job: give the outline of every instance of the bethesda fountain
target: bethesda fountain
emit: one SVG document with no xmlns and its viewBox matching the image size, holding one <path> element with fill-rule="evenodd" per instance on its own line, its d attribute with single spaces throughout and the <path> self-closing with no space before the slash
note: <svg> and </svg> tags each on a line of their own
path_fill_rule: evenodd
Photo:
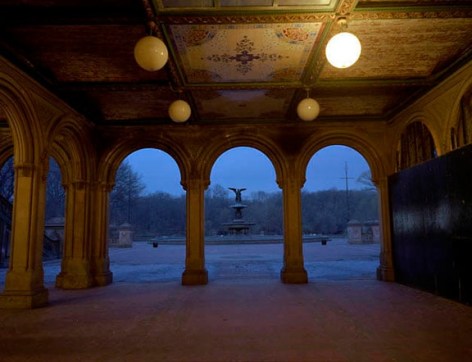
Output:
<svg viewBox="0 0 472 362">
<path fill-rule="evenodd" d="M 248 206 L 242 203 L 242 198 L 241 193 L 247 188 L 227 188 L 235 193 L 235 203 L 229 206 L 234 209 L 234 218 L 231 222 L 222 224 L 227 227 L 230 235 L 247 235 L 250 227 L 255 223 L 251 223 L 244 220 L 242 214 L 242 210 Z"/>
</svg>

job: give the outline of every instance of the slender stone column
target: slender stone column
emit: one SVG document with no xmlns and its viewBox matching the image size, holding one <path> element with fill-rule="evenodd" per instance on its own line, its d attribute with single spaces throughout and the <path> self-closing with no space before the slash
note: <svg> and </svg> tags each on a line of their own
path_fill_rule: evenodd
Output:
<svg viewBox="0 0 472 362">
<path fill-rule="evenodd" d="M 186 228 L 186 253 L 185 270 L 182 276 L 182 285 L 203 285 L 208 283 L 208 273 L 205 267 L 204 246 L 204 192 L 208 184 L 202 180 L 198 179 L 196 180 L 189 180 L 184 186 L 187 192 L 186 197 L 186 215 L 187 219 Z"/>
<path fill-rule="evenodd" d="M 388 187 L 388 181 L 387 177 L 384 177 L 375 182 L 377 186 L 379 195 L 379 200 L 380 222 L 379 224 L 381 237 L 380 266 L 377 269 L 377 279 L 385 281 L 394 281 L 395 279 L 393 263 L 392 245 L 391 224 L 390 205 Z"/>
<path fill-rule="evenodd" d="M 93 280 L 90 269 L 90 222 L 89 224 L 90 212 L 89 204 L 90 196 L 90 187 L 88 183 L 81 181 L 77 181 L 65 186 L 66 190 L 66 215 L 64 245 L 64 249 L 61 270 L 56 279 L 56 287 L 67 289 L 78 289 L 91 287 L 93 284 Z"/>
<path fill-rule="evenodd" d="M 48 302 L 48 291 L 44 287 L 44 277 L 42 261 L 45 209 L 45 183 L 47 172 L 46 160 L 44 165 L 37 165 L 29 164 L 15 165 L 15 180 L 14 203 L 12 221 L 11 249 L 9 269 L 6 276 L 4 293 L 0 296 L 0 308 L 31 308 L 45 306 Z"/>
<path fill-rule="evenodd" d="M 112 186 L 102 183 L 98 183 L 93 186 L 92 198 L 91 227 L 92 231 L 91 260 L 91 271 L 94 285 L 100 286 L 104 286 L 112 283 L 113 275 L 110 269 L 110 263 L 108 249 L 109 198 L 109 194 L 112 188 Z"/>
<path fill-rule="evenodd" d="M 285 283 L 308 283 L 308 278 L 307 273 L 304 267 L 303 253 L 302 234 L 301 201 L 301 184 L 298 179 L 288 178 L 283 183 L 283 199 L 284 221 L 284 265 L 281 271 L 281 280 Z"/>
</svg>

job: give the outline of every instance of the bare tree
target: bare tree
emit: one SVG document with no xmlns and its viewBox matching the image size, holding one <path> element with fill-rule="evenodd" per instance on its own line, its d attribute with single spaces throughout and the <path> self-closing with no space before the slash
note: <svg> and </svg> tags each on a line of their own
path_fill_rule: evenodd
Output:
<svg viewBox="0 0 472 362">
<path fill-rule="evenodd" d="M 60 167 L 52 157 L 50 157 L 49 162 L 49 170 L 47 178 L 46 197 L 46 220 L 55 217 L 64 217 L 65 191 L 62 185 L 62 177 Z"/>
<path fill-rule="evenodd" d="M 359 176 L 356 181 L 361 184 L 365 186 L 364 190 L 375 191 L 376 189 L 376 187 L 372 181 L 371 173 L 370 170 L 368 170 L 363 172 L 359 175 Z"/>
<path fill-rule="evenodd" d="M 131 223 L 132 213 L 138 199 L 145 188 L 145 186 L 141 180 L 141 175 L 135 172 L 127 160 L 125 160 L 118 169 L 115 180 L 115 185 L 111 193 L 110 200 L 110 208 L 111 222 L 117 225 L 121 224 L 125 222 Z"/>
</svg>

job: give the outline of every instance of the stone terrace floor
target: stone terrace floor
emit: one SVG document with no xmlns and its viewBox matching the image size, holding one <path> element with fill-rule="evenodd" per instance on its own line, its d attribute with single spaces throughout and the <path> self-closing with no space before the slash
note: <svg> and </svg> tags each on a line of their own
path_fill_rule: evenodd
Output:
<svg viewBox="0 0 472 362">
<path fill-rule="evenodd" d="M 180 286 L 186 248 L 181 245 L 160 245 L 157 249 L 146 243 L 137 243 L 130 249 L 110 249 L 111 267 L 114 274 L 114 284 L 105 287 L 82 290 L 61 290 L 54 288 L 54 279 L 59 270 L 59 262 L 45 262 L 45 283 L 49 290 L 50 306 L 32 310 L 0 310 L 0 361 L 92 361 L 103 362 L 128 361 L 223 362 L 228 361 L 267 362 L 381 362 L 386 361 L 409 362 L 441 362 L 472 361 L 472 307 L 398 284 L 375 281 L 375 270 L 378 265 L 378 245 L 348 245 L 344 240 L 336 240 L 325 246 L 318 243 L 304 245 L 306 268 L 309 274 L 309 284 L 293 285 L 281 283 L 279 275 L 282 264 L 282 244 L 242 245 L 208 245 L 205 249 L 210 284 L 203 286 Z M 6 272 L 2 269 L 2 281 Z"/>
</svg>

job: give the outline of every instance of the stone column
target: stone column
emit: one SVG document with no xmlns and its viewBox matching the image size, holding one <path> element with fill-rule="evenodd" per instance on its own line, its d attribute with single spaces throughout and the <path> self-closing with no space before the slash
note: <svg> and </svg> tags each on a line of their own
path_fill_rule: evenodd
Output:
<svg viewBox="0 0 472 362">
<path fill-rule="evenodd" d="M 283 181 L 283 185 L 284 235 L 284 265 L 281 271 L 281 280 L 285 283 L 308 283 L 308 278 L 307 273 L 304 267 L 303 253 L 302 232 L 301 203 L 301 182 L 297 179 L 289 178 Z"/>
<path fill-rule="evenodd" d="M 108 248 L 108 233 L 109 211 L 109 194 L 112 190 L 112 186 L 104 183 L 96 183 L 93 188 L 91 207 L 91 228 L 92 232 L 91 257 L 91 269 L 94 285 L 100 286 L 104 286 L 112 283 L 113 275 L 110 269 L 110 264 Z"/>
<path fill-rule="evenodd" d="M 378 180 L 376 183 L 379 195 L 379 205 L 380 219 L 379 226 L 381 237 L 380 265 L 377 269 L 377 279 L 385 281 L 394 281 L 395 279 L 393 264 L 392 242 L 391 227 L 391 217 L 389 203 L 388 178 L 385 176 Z"/>
<path fill-rule="evenodd" d="M 204 246 L 204 192 L 209 183 L 199 179 L 188 180 L 185 186 L 186 192 L 186 251 L 185 270 L 182 276 L 182 285 L 203 285 L 208 283 L 208 273 L 205 267 Z"/>
<path fill-rule="evenodd" d="M 82 181 L 76 181 L 65 186 L 66 192 L 66 216 L 64 238 L 64 242 L 63 257 L 61 267 L 61 271 L 56 278 L 56 287 L 66 289 L 78 289 L 91 287 L 93 284 L 93 280 L 90 269 L 90 238 L 91 234 L 90 225 L 90 184 Z"/>
<path fill-rule="evenodd" d="M 42 261 L 45 213 L 45 184 L 47 172 L 46 159 L 43 164 L 27 164 L 15 165 L 15 184 L 11 242 L 10 264 L 6 277 L 4 293 L 0 296 L 0 308 L 31 308 L 45 306 L 48 302 L 48 292 L 44 285 L 44 277 Z"/>
</svg>

